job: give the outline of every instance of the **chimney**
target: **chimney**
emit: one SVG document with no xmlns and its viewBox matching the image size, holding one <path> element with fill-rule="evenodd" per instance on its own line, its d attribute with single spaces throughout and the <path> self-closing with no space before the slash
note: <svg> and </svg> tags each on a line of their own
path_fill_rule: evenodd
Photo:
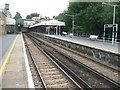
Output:
<svg viewBox="0 0 120 90">
<path fill-rule="evenodd" d="M 5 10 L 9 10 L 9 4 L 5 4 Z"/>
</svg>

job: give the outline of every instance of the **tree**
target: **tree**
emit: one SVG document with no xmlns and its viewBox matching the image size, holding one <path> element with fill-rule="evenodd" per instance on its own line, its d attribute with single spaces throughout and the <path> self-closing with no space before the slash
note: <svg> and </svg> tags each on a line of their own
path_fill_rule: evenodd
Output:
<svg viewBox="0 0 120 90">
<path fill-rule="evenodd" d="M 22 17 L 20 13 L 18 12 L 16 12 L 16 16 L 15 14 L 14 19 L 21 19 Z"/>
<path fill-rule="evenodd" d="M 112 24 L 113 16 L 113 7 L 105 5 L 101 5 L 103 4 L 100 2 L 71 2 L 68 7 L 66 11 L 64 12 L 59 14 L 56 18 L 59 20 L 59 19 L 63 19 L 63 22 L 64 20 L 66 24 L 66 28 L 67 32 L 70 32 L 72 29 L 72 17 L 64 15 L 66 14 L 75 15 L 75 32 L 86 33 L 92 33 L 101 34 L 102 36 L 104 29 L 103 31 L 104 27 L 104 24 Z M 116 10 L 116 23 L 120 24 L 120 15 L 118 14 L 120 9 L 120 7 L 117 7 Z M 111 4 L 116 4 L 116 5 L 119 3 L 115 3 L 111 2 Z M 108 33 L 110 33 L 109 31 Z M 120 28 L 120 25 L 119 26 Z"/>
<path fill-rule="evenodd" d="M 31 19 L 33 17 L 39 17 L 41 15 L 37 13 L 31 13 L 31 14 L 26 16 L 27 19 Z"/>
<path fill-rule="evenodd" d="M 65 32 L 66 30 L 67 32 L 70 31 L 68 32 L 72 31 L 72 27 L 71 29 L 72 25 L 70 22 L 72 22 L 72 21 L 71 17 L 67 17 L 65 14 L 69 13 L 67 12 L 69 11 L 65 10 L 57 16 L 54 18 L 61 21 L 66 22 Z"/>
</svg>

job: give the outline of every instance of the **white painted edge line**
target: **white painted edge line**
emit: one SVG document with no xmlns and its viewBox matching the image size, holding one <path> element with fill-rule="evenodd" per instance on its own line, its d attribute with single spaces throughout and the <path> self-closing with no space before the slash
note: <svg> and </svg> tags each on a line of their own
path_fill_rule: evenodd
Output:
<svg viewBox="0 0 120 90">
<path fill-rule="evenodd" d="M 28 87 L 31 88 L 35 88 L 32 76 L 29 65 L 28 60 L 27 54 L 25 48 L 25 43 L 24 42 L 22 33 L 21 32 L 22 41 L 24 53 L 25 63 L 27 73 L 28 83 Z"/>
</svg>

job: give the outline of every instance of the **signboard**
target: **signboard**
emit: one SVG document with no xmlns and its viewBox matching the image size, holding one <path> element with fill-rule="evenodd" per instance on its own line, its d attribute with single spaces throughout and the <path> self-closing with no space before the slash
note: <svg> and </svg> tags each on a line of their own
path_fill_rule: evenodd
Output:
<svg viewBox="0 0 120 90">
<path fill-rule="evenodd" d="M 106 23 L 105 28 L 116 27 L 118 25 L 116 24 L 107 24 Z"/>
<path fill-rule="evenodd" d="M 113 28 L 112 35 L 112 45 L 117 42 L 117 34 L 118 28 L 118 24 L 105 24 L 104 27 L 103 40 L 104 42 L 105 40 L 105 34 L 106 28 Z M 114 29 L 115 27 L 116 29 L 117 30 Z"/>
</svg>

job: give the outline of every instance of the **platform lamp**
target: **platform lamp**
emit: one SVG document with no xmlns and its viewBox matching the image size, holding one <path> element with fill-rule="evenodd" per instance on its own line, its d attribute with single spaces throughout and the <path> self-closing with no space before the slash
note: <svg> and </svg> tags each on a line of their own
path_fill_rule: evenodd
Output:
<svg viewBox="0 0 120 90">
<path fill-rule="evenodd" d="M 71 16 L 73 18 L 72 23 L 72 29 L 73 37 L 75 33 L 74 28 L 75 22 L 74 18 L 75 20 L 75 15 L 65 14 L 67 16 Z"/>
</svg>

